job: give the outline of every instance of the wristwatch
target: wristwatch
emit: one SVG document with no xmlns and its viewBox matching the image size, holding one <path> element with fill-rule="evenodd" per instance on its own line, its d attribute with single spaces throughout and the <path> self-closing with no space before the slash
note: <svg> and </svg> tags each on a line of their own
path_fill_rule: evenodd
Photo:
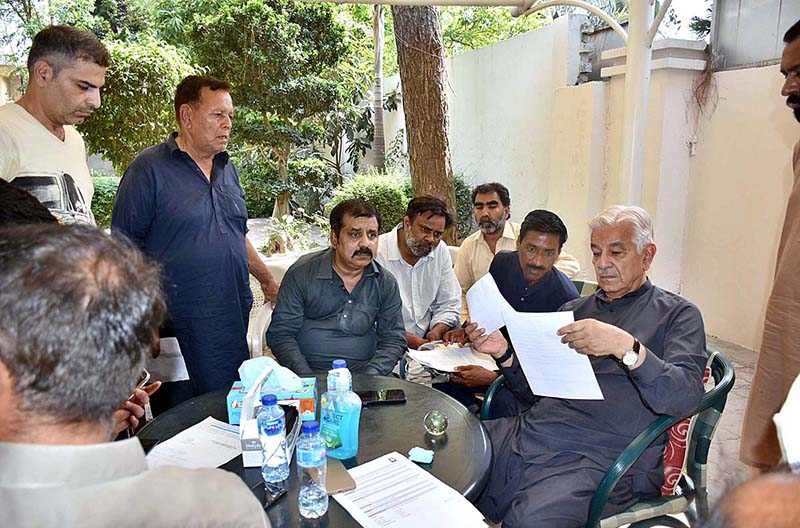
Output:
<svg viewBox="0 0 800 528">
<path fill-rule="evenodd" d="M 622 363 L 627 367 L 631 367 L 636 364 L 639 358 L 640 342 L 634 338 L 634 343 L 632 349 L 628 351 L 623 355 L 622 359 Z"/>
</svg>

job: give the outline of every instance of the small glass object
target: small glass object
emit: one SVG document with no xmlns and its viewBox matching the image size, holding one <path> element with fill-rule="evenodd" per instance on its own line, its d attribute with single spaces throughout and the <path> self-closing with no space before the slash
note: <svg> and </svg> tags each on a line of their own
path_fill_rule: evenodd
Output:
<svg viewBox="0 0 800 528">
<path fill-rule="evenodd" d="M 448 426 L 448 419 L 446 415 L 437 410 L 432 410 L 427 413 L 424 418 L 424 428 L 431 436 L 439 436 L 444 434 Z"/>
</svg>

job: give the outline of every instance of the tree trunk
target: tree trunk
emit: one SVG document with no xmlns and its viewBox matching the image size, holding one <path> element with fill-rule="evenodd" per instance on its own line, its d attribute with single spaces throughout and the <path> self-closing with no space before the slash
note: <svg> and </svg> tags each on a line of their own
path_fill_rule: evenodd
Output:
<svg viewBox="0 0 800 528">
<path fill-rule="evenodd" d="M 445 91 L 445 64 L 440 22 L 436 8 L 429 6 L 393 6 L 394 30 L 396 39 L 408 144 L 410 170 L 415 195 L 433 195 L 447 201 L 454 216 L 453 227 L 447 231 L 444 238 L 448 244 L 456 245 L 456 204 L 449 146 L 448 106 Z"/>
<path fill-rule="evenodd" d="M 280 218 L 291 213 L 289 201 L 290 199 L 290 193 L 287 191 L 283 191 L 276 197 L 272 217 L 275 218 Z M 276 149 L 278 172 L 284 182 L 288 184 L 288 160 L 289 154 L 288 150 Z"/>
<path fill-rule="evenodd" d="M 383 126 L 383 86 L 382 82 L 383 74 L 382 62 L 384 47 L 384 30 L 383 9 L 381 4 L 375 4 L 373 14 L 374 65 L 373 111 L 374 133 L 374 137 L 372 145 L 372 165 L 382 172 L 385 170 L 385 142 Z"/>
</svg>

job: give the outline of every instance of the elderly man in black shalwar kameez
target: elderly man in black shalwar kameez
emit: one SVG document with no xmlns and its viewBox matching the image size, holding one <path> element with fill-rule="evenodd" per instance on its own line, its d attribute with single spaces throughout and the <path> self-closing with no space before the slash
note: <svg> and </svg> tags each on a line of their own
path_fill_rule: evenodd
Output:
<svg viewBox="0 0 800 528">
<path fill-rule="evenodd" d="M 536 527 L 573 528 L 585 525 L 592 496 L 604 473 L 627 444 L 659 414 L 688 415 L 697 407 L 703 394 L 702 374 L 707 360 L 703 322 L 698 308 L 679 296 L 652 285 L 646 275 L 656 253 L 651 219 L 647 212 L 639 207 L 611 206 L 589 222 L 593 262 L 600 288 L 596 294 L 567 302 L 560 310 L 573 310 L 576 322 L 557 330 L 563 341 L 578 352 L 588 355 L 605 399 L 597 401 L 542 398 L 521 416 L 487 422 L 495 458 L 490 479 L 479 506 L 488 519 L 503 521 L 503 528 Z M 606 514 L 620 512 L 641 498 L 657 496 L 664 479 L 662 459 L 666 436 L 653 443 L 617 485 L 607 505 Z M 522 401 L 533 397 L 513 349 L 499 331 L 488 335 L 474 323 L 467 328 L 475 348 L 494 356 L 512 390 Z"/>
</svg>

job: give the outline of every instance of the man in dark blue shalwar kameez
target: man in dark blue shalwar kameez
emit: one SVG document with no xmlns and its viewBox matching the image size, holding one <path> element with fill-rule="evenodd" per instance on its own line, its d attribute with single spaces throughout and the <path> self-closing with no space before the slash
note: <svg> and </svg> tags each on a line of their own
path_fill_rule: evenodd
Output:
<svg viewBox="0 0 800 528">
<path fill-rule="evenodd" d="M 188 383 L 168 384 L 159 392 L 168 399 L 161 407 L 169 407 L 193 395 L 230 387 L 238 377 L 237 368 L 249 357 L 246 334 L 252 300 L 248 271 L 259 280 L 268 300 L 275 300 L 278 287 L 273 277 L 247 239 L 247 212 L 237 172 L 226 151 L 232 125 L 233 109 L 229 83 L 205 76 L 189 76 L 176 89 L 175 106 L 180 131 L 170 135 L 164 143 L 144 150 L 130 165 L 122 178 L 112 216 L 112 231 L 126 235 L 148 256 L 162 264 L 170 320 L 161 335 L 177 337 L 190 378 Z"/>
<path fill-rule="evenodd" d="M 542 397 L 523 415 L 486 422 L 492 442 L 495 461 L 479 507 L 488 518 L 503 522 L 504 528 L 536 527 L 573 528 L 584 526 L 593 494 L 606 470 L 626 446 L 659 414 L 688 415 L 697 407 L 703 394 L 702 378 L 706 360 L 704 327 L 699 309 L 681 297 L 652 285 L 646 275 L 656 252 L 651 219 L 646 211 L 637 207 L 611 206 L 590 221 L 592 257 L 600 289 L 596 294 L 567 302 L 561 309 L 574 311 L 575 322 L 558 330 L 563 342 L 579 352 L 588 355 L 604 396 L 604 401 L 572 400 Z M 664 477 L 662 458 L 666 437 L 653 443 L 613 490 L 605 514 L 620 512 L 642 497 L 658 496 Z M 533 397 L 514 351 L 499 331 L 488 335 L 474 323 L 467 328 L 475 348 L 494 356 L 512 390 L 522 402 Z"/>
</svg>

